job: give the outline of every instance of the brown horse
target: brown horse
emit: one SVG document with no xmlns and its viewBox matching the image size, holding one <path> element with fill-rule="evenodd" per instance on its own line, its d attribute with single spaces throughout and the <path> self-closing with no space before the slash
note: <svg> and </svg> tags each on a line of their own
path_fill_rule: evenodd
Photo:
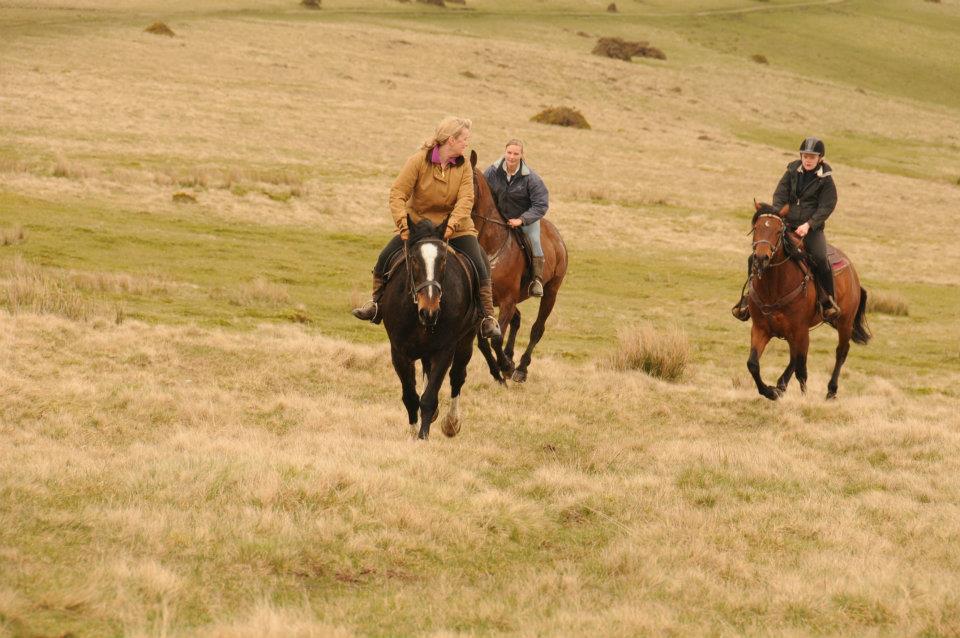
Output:
<svg viewBox="0 0 960 638">
<path fill-rule="evenodd" d="M 476 167 L 476 152 L 470 155 L 474 168 L 475 201 L 472 213 L 473 222 L 479 233 L 478 240 L 490 260 L 494 303 L 499 307 L 498 320 L 501 331 L 506 338 L 508 324 L 510 329 L 505 349 L 501 340 L 492 340 L 492 346 L 497 355 L 494 361 L 491 344 L 482 338 L 478 339 L 479 347 L 487 362 L 491 375 L 502 384 L 508 376 L 518 383 L 526 381 L 533 351 L 543 335 L 546 321 L 554 307 L 559 289 L 567 272 L 568 260 L 567 249 L 556 226 L 547 219 L 541 219 L 541 239 L 545 260 L 543 278 L 544 294 L 540 301 L 538 314 L 531 330 L 529 343 L 517 366 L 513 361 L 514 347 L 521 320 L 518 304 L 529 298 L 528 287 L 530 282 L 524 250 L 518 235 L 520 231 L 510 228 L 498 209 L 484 175 Z"/>
<path fill-rule="evenodd" d="M 747 365 L 761 395 L 774 401 L 783 394 L 791 377 L 795 373 L 803 393 L 806 389 L 809 331 L 823 321 L 810 268 L 800 257 L 800 245 L 787 230 L 784 218 L 790 207 L 778 210 L 767 204 L 755 204 L 756 212 L 753 218 L 753 255 L 748 298 L 750 314 L 752 320 L 751 349 Z M 834 369 L 828 385 L 827 399 L 836 398 L 840 371 L 848 353 L 850 340 L 865 345 L 871 336 L 866 324 L 865 312 L 867 293 L 861 286 L 854 266 L 838 249 L 830 259 L 834 271 L 836 300 L 842 314 L 830 324 L 838 331 L 839 338 Z M 759 360 L 771 337 L 785 338 L 789 344 L 790 361 L 774 388 L 761 380 Z"/>
</svg>

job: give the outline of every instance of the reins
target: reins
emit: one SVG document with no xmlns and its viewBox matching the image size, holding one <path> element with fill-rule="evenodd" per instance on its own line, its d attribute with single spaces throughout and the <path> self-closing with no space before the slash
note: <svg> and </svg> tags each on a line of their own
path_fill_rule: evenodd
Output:
<svg viewBox="0 0 960 638">
<path fill-rule="evenodd" d="M 800 285 L 771 304 L 764 303 L 753 285 L 753 273 L 757 279 L 761 279 L 762 273 L 756 267 L 756 263 L 754 262 L 753 272 L 748 282 L 750 297 L 760 308 L 762 314 L 767 317 L 777 310 L 787 306 L 796 298 L 804 293 L 811 278 L 810 274 L 798 265 L 803 276 Z M 758 216 L 754 224 L 754 234 L 756 226 L 756 221 L 764 217 L 771 217 L 777 219 L 782 225 L 776 244 L 766 239 L 757 240 L 752 243 L 754 253 L 758 245 L 766 243 L 772 247 L 772 254 L 775 255 L 782 248 L 784 238 L 786 234 L 786 225 L 779 215 L 766 213 Z M 782 260 L 768 264 L 764 270 L 778 267 L 791 260 L 785 249 L 783 249 L 784 256 Z"/>
</svg>

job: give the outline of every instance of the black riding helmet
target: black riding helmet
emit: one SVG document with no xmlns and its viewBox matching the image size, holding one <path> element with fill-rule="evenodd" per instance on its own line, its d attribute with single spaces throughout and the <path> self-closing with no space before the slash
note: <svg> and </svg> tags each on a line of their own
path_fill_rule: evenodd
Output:
<svg viewBox="0 0 960 638">
<path fill-rule="evenodd" d="M 814 153 L 823 157 L 825 153 L 825 146 L 823 141 L 815 137 L 808 137 L 801 143 L 799 151 L 802 153 Z"/>
</svg>

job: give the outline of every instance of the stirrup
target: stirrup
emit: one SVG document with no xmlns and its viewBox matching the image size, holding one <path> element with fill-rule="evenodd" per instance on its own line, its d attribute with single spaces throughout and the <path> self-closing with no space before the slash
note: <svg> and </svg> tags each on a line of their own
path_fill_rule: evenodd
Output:
<svg viewBox="0 0 960 638">
<path fill-rule="evenodd" d="M 539 279 L 535 279 L 529 284 L 528 289 L 529 295 L 533 297 L 542 297 L 544 293 L 542 284 Z"/>
<path fill-rule="evenodd" d="M 379 314 L 379 304 L 375 301 L 369 300 L 360 307 L 352 310 L 352 314 L 359 319 L 376 323 L 376 320 Z"/>
<path fill-rule="evenodd" d="M 821 314 L 825 320 L 833 320 L 837 318 L 841 315 L 841 310 L 832 297 L 828 296 L 824 302 L 821 302 Z"/>
<path fill-rule="evenodd" d="M 498 324 L 496 320 L 493 316 L 489 315 L 481 319 L 480 330 L 481 337 L 486 338 L 501 337 L 502 335 Z M 491 325 L 493 327 L 487 327 Z"/>
</svg>

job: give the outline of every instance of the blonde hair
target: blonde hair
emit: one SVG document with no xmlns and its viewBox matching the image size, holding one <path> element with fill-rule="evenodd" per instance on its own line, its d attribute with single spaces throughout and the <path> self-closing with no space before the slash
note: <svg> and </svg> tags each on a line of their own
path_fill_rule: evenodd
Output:
<svg viewBox="0 0 960 638">
<path fill-rule="evenodd" d="M 471 129 L 472 123 L 470 119 L 462 118 L 454 116 L 447 116 L 440 121 L 433 136 L 424 141 L 421 148 L 428 149 L 445 143 L 448 139 L 459 137 L 463 131 Z"/>
<path fill-rule="evenodd" d="M 518 145 L 521 149 L 521 157 L 524 153 L 525 149 L 523 141 L 517 138 L 513 138 L 508 140 L 504 147 L 505 149 L 512 145 Z"/>
</svg>

